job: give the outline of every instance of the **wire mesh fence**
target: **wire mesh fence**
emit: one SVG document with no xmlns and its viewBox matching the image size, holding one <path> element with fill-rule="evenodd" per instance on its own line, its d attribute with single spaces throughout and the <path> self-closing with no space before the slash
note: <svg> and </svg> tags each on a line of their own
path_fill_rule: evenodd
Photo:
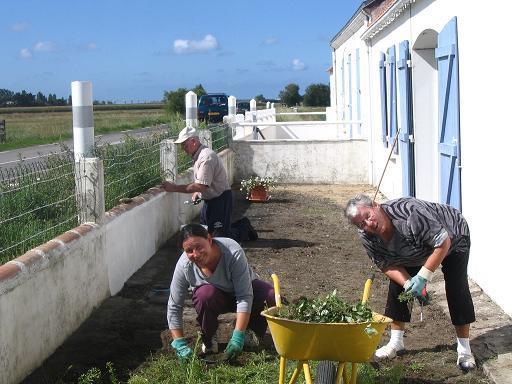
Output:
<svg viewBox="0 0 512 384">
<path fill-rule="evenodd" d="M 74 227 L 78 224 L 78 209 L 75 198 L 74 159 L 70 151 L 57 154 L 44 156 L 41 161 L 21 162 L 9 168 L 0 169 L 0 264 L 12 259 L 37 246 Z"/>
<path fill-rule="evenodd" d="M 208 127 L 211 133 L 212 139 L 212 149 L 217 152 L 219 152 L 229 147 L 228 136 L 228 130 L 231 127 L 227 124 L 223 124 L 215 126 Z"/>
<path fill-rule="evenodd" d="M 130 198 L 136 196 L 162 181 L 163 176 L 160 166 L 160 143 L 162 140 L 172 138 L 171 133 L 162 133 L 150 137 L 137 139 L 130 137 L 126 137 L 122 144 L 114 145 L 109 144 L 96 148 L 93 155 L 103 160 L 104 173 L 105 203 L 105 210 L 108 210 L 119 204 L 121 198 Z"/>
<path fill-rule="evenodd" d="M 94 189 L 87 186 L 93 182 L 87 179 L 84 164 L 76 161 L 71 150 L 64 148 L 61 152 L 34 158 L 4 167 L 0 166 L 0 264 L 4 263 L 80 224 L 80 220 L 85 208 L 95 206 L 97 197 L 94 193 Z M 177 136 L 174 129 L 143 138 L 125 137 L 121 144 L 105 144 L 94 148 L 93 156 L 103 160 L 105 210 L 109 210 L 119 204 L 121 199 L 135 197 L 166 179 L 161 168 L 160 147 L 162 141 L 168 139 L 174 140 Z M 228 125 L 209 126 L 213 150 L 218 152 L 228 147 Z M 183 151 L 182 146 L 177 146 L 177 173 L 181 173 L 193 165 L 192 159 Z"/>
</svg>

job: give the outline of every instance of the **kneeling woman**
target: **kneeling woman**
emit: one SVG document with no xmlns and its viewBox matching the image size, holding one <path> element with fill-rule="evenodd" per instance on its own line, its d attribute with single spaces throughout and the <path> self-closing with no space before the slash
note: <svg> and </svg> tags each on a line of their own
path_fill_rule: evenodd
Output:
<svg viewBox="0 0 512 384">
<path fill-rule="evenodd" d="M 204 227 L 198 224 L 190 224 L 183 227 L 179 236 L 179 243 L 184 251 L 176 265 L 170 288 L 167 314 L 169 326 L 173 340 L 171 344 L 180 359 L 186 359 L 192 355 L 192 350 L 187 344 L 183 332 L 183 307 L 190 285 L 193 289 L 192 300 L 197 313 L 197 320 L 202 331 L 203 353 L 217 352 L 217 343 L 214 337 L 218 327 L 218 316 L 223 313 L 236 312 L 236 321 L 235 328 L 225 350 L 226 358 L 231 359 L 241 353 L 244 344 L 246 328 L 252 329 L 258 338 L 264 337 L 268 323 L 260 314 L 266 304 L 270 307 L 275 305 L 274 291 L 271 285 L 260 280 L 249 265 L 244 252 L 238 243 L 231 239 L 218 237 L 213 238 Z"/>
</svg>

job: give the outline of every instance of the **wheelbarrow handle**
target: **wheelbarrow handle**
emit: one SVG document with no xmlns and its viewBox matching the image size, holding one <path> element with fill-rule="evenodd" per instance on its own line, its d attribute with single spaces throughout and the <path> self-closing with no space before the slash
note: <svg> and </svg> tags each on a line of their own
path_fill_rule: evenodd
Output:
<svg viewBox="0 0 512 384">
<path fill-rule="evenodd" d="M 275 298 L 276 306 L 281 308 L 282 304 L 280 290 L 279 280 L 276 274 L 269 268 L 267 270 L 270 275 L 273 282 L 274 290 L 275 294 Z"/>
<path fill-rule="evenodd" d="M 366 303 L 368 301 L 370 293 L 371 286 L 373 281 L 375 277 L 375 273 L 373 273 L 366 281 L 364 287 L 363 295 L 362 299 L 362 303 Z"/>
</svg>

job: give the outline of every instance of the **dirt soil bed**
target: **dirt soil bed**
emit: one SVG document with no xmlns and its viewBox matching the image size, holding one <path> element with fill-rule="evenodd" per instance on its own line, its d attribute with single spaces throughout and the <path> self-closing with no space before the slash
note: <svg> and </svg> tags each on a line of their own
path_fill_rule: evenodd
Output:
<svg viewBox="0 0 512 384">
<path fill-rule="evenodd" d="M 364 282 L 375 271 L 376 277 L 371 290 L 370 303 L 375 312 L 383 313 L 387 288 L 387 278 L 374 268 L 359 242 L 356 232 L 342 217 L 342 207 L 349 198 L 362 192 L 373 195 L 374 191 L 371 187 L 363 185 L 339 186 L 309 185 L 280 187 L 273 191 L 271 199 L 265 203 L 249 203 L 236 191 L 235 217 L 248 216 L 259 234 L 259 240 L 243 244 L 250 263 L 260 276 L 270 282 L 267 269 L 271 268 L 280 277 L 282 294 L 292 300 L 302 295 L 309 297 L 324 296 L 336 289 L 341 297 L 350 301 L 357 301 L 362 293 Z M 120 294 L 105 301 L 77 331 L 39 368 L 26 379 L 23 383 L 39 383 L 76 382 L 77 377 L 91 367 L 104 368 L 107 362 L 112 362 L 121 380 L 126 380 L 130 371 L 136 368 L 151 355 L 161 350 L 166 338 L 166 296 L 155 288 L 169 286 L 174 265 L 180 253 L 175 244 L 175 238 L 171 240 L 126 283 Z M 413 321 L 407 331 L 405 341 L 407 352 L 389 363 L 380 363 L 381 370 L 398 364 L 403 367 L 401 383 L 489 383 L 480 367 L 472 373 L 464 374 L 456 366 L 456 350 L 454 334 L 450 321 L 436 301 L 435 293 L 433 303 L 424 309 L 424 321 L 420 323 L 417 308 L 413 314 Z M 189 308 L 186 312 L 186 335 L 194 340 L 196 331 L 194 311 Z M 226 316 L 221 328 L 220 344 L 226 343 L 230 333 L 230 317 Z M 381 343 L 387 342 L 387 331 Z M 37 338 L 37 330 L 26 330 L 32 332 Z"/>
</svg>

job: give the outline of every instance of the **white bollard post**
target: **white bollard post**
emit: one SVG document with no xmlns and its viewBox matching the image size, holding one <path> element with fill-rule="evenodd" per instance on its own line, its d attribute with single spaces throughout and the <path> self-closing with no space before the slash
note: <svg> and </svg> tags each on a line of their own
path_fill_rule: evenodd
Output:
<svg viewBox="0 0 512 384">
<path fill-rule="evenodd" d="M 274 104 L 272 101 L 271 105 L 271 109 L 274 109 Z"/>
<path fill-rule="evenodd" d="M 72 101 L 73 129 L 74 153 L 76 163 L 82 158 L 92 156 L 94 144 L 93 106 L 92 89 L 92 83 L 89 81 L 75 81 L 71 82 Z"/>
<path fill-rule="evenodd" d="M 266 109 L 270 109 L 270 103 L 268 100 L 266 103 Z"/>
<path fill-rule="evenodd" d="M 228 116 L 231 116 L 229 117 L 234 118 L 236 114 L 236 97 L 232 96 L 229 96 L 228 99 Z"/>
<path fill-rule="evenodd" d="M 198 127 L 198 123 L 197 100 L 197 96 L 193 91 L 189 91 L 186 95 L 185 97 L 186 101 L 186 125 L 189 126 Z"/>
<path fill-rule="evenodd" d="M 252 121 L 255 122 L 257 121 L 257 104 L 255 99 L 251 99 L 250 102 L 250 110 L 252 117 Z M 257 126 L 253 126 L 253 139 L 256 140 L 258 139 L 257 128 Z"/>
</svg>

